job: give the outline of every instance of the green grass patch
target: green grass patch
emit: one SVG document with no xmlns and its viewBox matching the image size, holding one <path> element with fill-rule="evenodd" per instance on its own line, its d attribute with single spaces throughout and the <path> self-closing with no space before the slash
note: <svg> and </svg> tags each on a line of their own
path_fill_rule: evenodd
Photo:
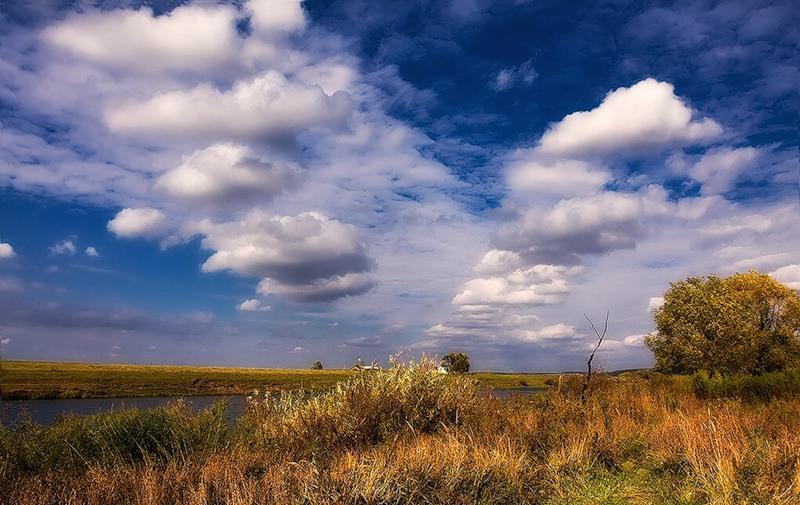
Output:
<svg viewBox="0 0 800 505">
<path fill-rule="evenodd" d="M 22 361 L 4 361 L 0 373 L 3 399 L 94 398 L 219 395 L 239 395 L 248 394 L 255 389 L 262 391 L 309 390 L 326 390 L 359 373 L 349 370 L 271 369 L 148 365 L 66 363 Z M 558 376 L 551 374 L 534 374 L 477 372 L 469 374 L 481 387 L 500 388 L 546 387 L 545 380 Z"/>
</svg>

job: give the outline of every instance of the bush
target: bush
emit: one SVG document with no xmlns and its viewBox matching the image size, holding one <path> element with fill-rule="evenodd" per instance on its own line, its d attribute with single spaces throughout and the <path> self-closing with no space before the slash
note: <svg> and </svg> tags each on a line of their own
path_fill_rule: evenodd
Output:
<svg viewBox="0 0 800 505">
<path fill-rule="evenodd" d="M 311 368 L 313 370 L 321 370 L 323 369 L 323 365 L 321 361 L 317 360 L 312 363 Z"/>
<path fill-rule="evenodd" d="M 800 396 L 800 369 L 791 369 L 779 372 L 774 372 L 751 376 L 716 376 L 712 378 L 705 372 L 700 372 L 693 375 L 691 379 L 692 389 L 697 398 L 738 398 L 749 402 L 758 401 L 765 401 L 775 398 L 780 398 Z"/>
<path fill-rule="evenodd" d="M 6 463 L 5 471 L 39 471 L 53 469 L 76 471 L 95 465 L 127 464 L 144 461 L 166 461 L 197 452 L 214 452 L 228 445 L 231 427 L 225 416 L 225 402 L 219 402 L 208 409 L 194 413 L 182 402 L 178 401 L 168 406 L 144 410 L 130 409 L 111 411 L 85 416 L 69 416 L 61 419 L 51 426 L 42 426 L 25 419 L 9 429 L 3 428 L 0 437 L 0 459 Z"/>
<path fill-rule="evenodd" d="M 432 360 L 424 358 L 420 362 L 397 366 L 385 372 L 362 373 L 340 384 L 332 391 L 314 397 L 288 392 L 251 403 L 240 427 L 247 442 L 301 457 L 311 457 L 337 449 L 350 449 L 376 444 L 388 439 L 394 439 L 404 432 L 421 433 L 432 433 L 443 427 L 459 424 L 472 412 L 477 403 L 477 391 L 475 382 L 467 377 L 455 377 L 439 374 Z"/>
</svg>

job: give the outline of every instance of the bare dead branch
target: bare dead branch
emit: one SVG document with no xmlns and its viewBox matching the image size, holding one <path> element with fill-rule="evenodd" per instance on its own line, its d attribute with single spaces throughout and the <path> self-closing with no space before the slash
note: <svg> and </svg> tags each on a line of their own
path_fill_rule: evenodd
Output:
<svg viewBox="0 0 800 505">
<path fill-rule="evenodd" d="M 581 402 L 585 403 L 587 389 L 588 389 L 592 374 L 592 363 L 596 353 L 605 338 L 607 332 L 610 313 L 611 312 L 607 311 L 604 325 L 602 333 L 598 331 L 592 320 L 585 313 L 584 316 L 589 323 L 597 338 L 597 342 L 587 360 L 587 371 L 582 388 L 581 397 Z"/>
</svg>

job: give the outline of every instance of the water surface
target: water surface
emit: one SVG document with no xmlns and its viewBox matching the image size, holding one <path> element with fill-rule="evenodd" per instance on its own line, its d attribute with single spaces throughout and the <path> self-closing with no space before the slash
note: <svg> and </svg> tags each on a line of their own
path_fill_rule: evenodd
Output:
<svg viewBox="0 0 800 505">
<path fill-rule="evenodd" d="M 22 414 L 30 415 L 31 419 L 37 423 L 46 425 L 51 424 L 61 416 L 70 415 L 87 415 L 110 410 L 116 410 L 128 408 L 148 409 L 163 406 L 181 399 L 193 410 L 201 410 L 211 406 L 214 402 L 227 400 L 225 416 L 231 421 L 243 413 L 245 396 L 214 396 L 162 397 L 118 398 L 77 399 L 8 400 L 0 400 L 0 419 L 4 425 L 8 426 Z"/>
<path fill-rule="evenodd" d="M 110 410 L 129 408 L 149 409 L 166 405 L 177 400 L 182 399 L 192 410 L 202 410 L 221 400 L 227 401 L 225 415 L 227 419 L 232 421 L 244 412 L 245 396 L 229 396 L 148 397 L 134 398 L 61 399 L 23 400 L 0 400 L 0 422 L 7 426 L 11 424 L 21 415 L 29 415 L 33 421 L 39 424 L 48 425 L 56 421 L 59 417 L 67 415 L 87 415 Z M 523 387 L 521 388 L 499 388 L 490 390 L 486 393 L 501 398 L 507 398 L 516 394 L 527 395 L 541 392 L 549 388 L 533 387 Z"/>
</svg>

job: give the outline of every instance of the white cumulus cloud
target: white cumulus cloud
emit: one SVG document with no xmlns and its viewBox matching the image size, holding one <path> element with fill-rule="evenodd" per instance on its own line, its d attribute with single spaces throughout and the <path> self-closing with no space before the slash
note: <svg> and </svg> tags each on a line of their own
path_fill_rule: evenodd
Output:
<svg viewBox="0 0 800 505">
<path fill-rule="evenodd" d="M 238 36 L 234 25 L 239 12 L 232 7 L 222 6 L 183 5 L 164 15 L 156 16 L 150 8 L 144 7 L 138 10 L 121 9 L 108 11 L 92 10 L 71 15 L 64 20 L 45 29 L 42 33 L 42 38 L 51 45 L 68 52 L 82 59 L 113 68 L 149 72 L 167 70 L 178 70 L 207 71 L 224 65 L 236 54 Z"/>
<path fill-rule="evenodd" d="M 295 183 L 298 178 L 299 170 L 294 166 L 283 163 L 272 163 L 261 159 L 246 145 L 223 143 L 213 145 L 198 151 L 185 158 L 182 164 L 159 177 L 155 186 L 174 196 L 196 202 L 216 202 L 245 201 L 255 198 L 262 202 L 267 201 Z"/>
<path fill-rule="evenodd" d="M 204 236 L 202 243 L 204 248 L 214 251 L 202 266 L 203 271 L 210 272 L 228 270 L 244 275 L 264 277 L 258 288 L 262 294 L 283 294 L 301 301 L 324 301 L 362 293 L 370 289 L 375 284 L 366 273 L 373 269 L 373 262 L 367 254 L 358 232 L 354 227 L 315 212 L 305 212 L 295 216 L 275 216 L 260 210 L 252 210 L 239 221 L 216 223 L 206 220 L 195 225 L 193 231 Z"/>
<path fill-rule="evenodd" d="M 341 90 L 328 96 L 320 87 L 292 81 L 276 70 L 268 70 L 260 75 L 236 82 L 231 89 L 222 91 L 207 82 L 188 90 L 177 90 L 160 93 L 146 100 L 123 102 L 106 109 L 105 121 L 113 132 L 161 140 L 165 138 L 215 141 L 219 139 L 286 144 L 292 143 L 299 132 L 311 128 L 342 126 L 352 111 L 352 101 L 349 95 Z"/>
<path fill-rule="evenodd" d="M 91 257 L 100 257 L 100 255 L 96 248 L 92 246 L 88 246 L 85 250 L 85 255 Z"/>
<path fill-rule="evenodd" d="M 502 277 L 479 278 L 468 281 L 453 299 L 453 305 L 491 305 L 502 304 L 534 306 L 558 303 L 569 290 L 566 278 L 581 273 L 581 267 L 570 267 L 540 264 L 529 268 L 515 270 Z"/>
<path fill-rule="evenodd" d="M 539 141 L 538 150 L 545 154 L 567 157 L 637 150 L 678 144 L 704 142 L 723 133 L 721 126 L 710 118 L 693 119 L 694 111 L 675 95 L 673 85 L 648 78 L 628 88 L 619 88 L 607 94 L 599 106 L 589 111 L 576 112 L 566 116 L 560 121 L 551 125 Z"/>
<path fill-rule="evenodd" d="M 473 269 L 476 273 L 486 275 L 503 274 L 516 269 L 523 265 L 523 261 L 518 253 L 511 251 L 492 249 L 485 254 L 477 265 Z"/>
<path fill-rule="evenodd" d="M 168 230 L 168 223 L 165 214 L 160 210 L 152 208 L 124 208 L 107 224 L 108 229 L 119 237 L 124 238 L 158 238 L 163 236 Z"/>
</svg>

